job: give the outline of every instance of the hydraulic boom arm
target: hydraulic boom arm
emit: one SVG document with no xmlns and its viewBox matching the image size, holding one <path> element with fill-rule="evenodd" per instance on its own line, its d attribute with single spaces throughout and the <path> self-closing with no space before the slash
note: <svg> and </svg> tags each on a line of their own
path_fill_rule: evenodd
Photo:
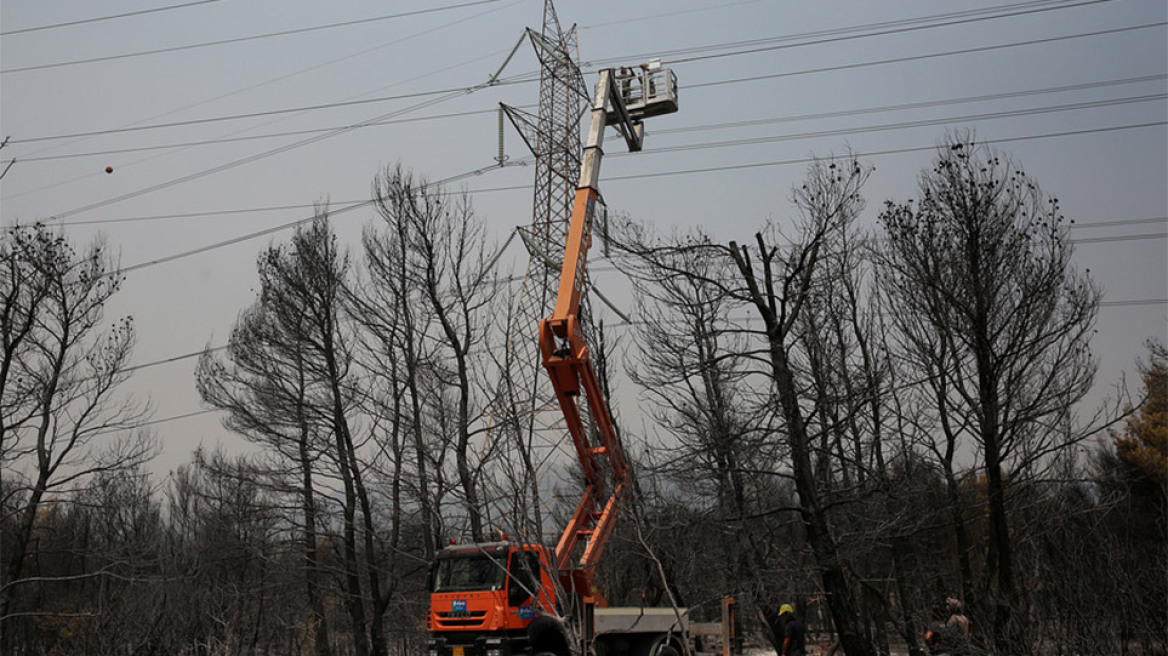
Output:
<svg viewBox="0 0 1168 656">
<path fill-rule="evenodd" d="M 585 595 L 600 600 L 591 577 L 615 524 L 632 477 L 591 360 L 578 315 L 597 204 L 604 205 L 597 188 L 605 126 L 611 124 L 620 131 L 631 151 L 641 150 L 643 126 L 638 117 L 676 110 L 676 84 L 669 69 L 644 69 L 643 73 L 624 74 L 619 79 L 611 68 L 600 72 L 578 184 L 575 194 L 554 315 L 540 322 L 539 335 L 543 364 L 547 369 L 583 470 L 585 491 L 557 546 L 555 555 L 557 568 L 562 572 L 572 570 L 575 583 Z M 600 441 L 596 443 L 586 432 L 576 400 L 583 388 Z M 603 462 L 607 461 L 613 480 L 613 488 L 606 498 Z M 584 549 L 577 565 L 572 566 L 571 559 L 580 544 Z M 669 108 L 662 109 L 655 96 L 665 97 Z M 664 94 L 657 94 L 658 77 Z M 630 93 L 631 83 L 636 83 L 635 96 Z"/>
</svg>

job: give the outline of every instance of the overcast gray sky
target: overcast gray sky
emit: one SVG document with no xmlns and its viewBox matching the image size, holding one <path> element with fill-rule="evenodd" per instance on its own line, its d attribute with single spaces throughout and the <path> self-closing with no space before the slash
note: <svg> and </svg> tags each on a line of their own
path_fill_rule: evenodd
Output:
<svg viewBox="0 0 1168 656">
<path fill-rule="evenodd" d="M 218 443 L 223 432 L 214 414 L 201 414 L 192 376 L 195 359 L 178 357 L 224 341 L 238 312 L 252 301 L 257 251 L 290 232 L 238 239 L 312 215 L 312 203 L 328 198 L 335 210 L 365 199 L 378 169 L 398 162 L 435 181 L 492 166 L 497 146 L 497 104 L 530 105 L 537 100 L 536 61 L 526 44 L 503 75 L 514 82 L 477 90 L 499 66 L 525 27 L 541 25 L 543 0 L 310 2 L 303 0 L 11 0 L 0 3 L 0 136 L 11 138 L 0 159 L 16 161 L 0 183 L 3 223 L 55 218 L 80 243 L 102 231 L 129 272 L 111 315 L 134 314 L 139 334 L 133 392 L 151 395 L 165 452 L 156 465 L 162 473 L 186 461 L 196 445 Z M 719 240 L 748 239 L 766 220 L 790 217 L 786 191 L 802 177 L 807 157 L 852 149 L 877 167 L 867 189 L 869 223 L 885 199 L 909 197 L 946 128 L 970 128 L 1023 165 L 1076 221 L 1077 260 L 1106 291 L 1094 346 L 1101 360 L 1098 397 L 1144 354 L 1144 340 L 1165 337 L 1168 313 L 1166 233 L 1168 162 L 1168 3 L 1158 0 L 816 2 L 659 0 L 561 2 L 560 21 L 579 26 L 580 59 L 592 86 L 596 69 L 660 58 L 678 74 L 681 112 L 648 122 L 645 152 L 618 156 L 620 141 L 610 137 L 600 186 L 611 209 L 667 228 L 702 226 Z M 531 166 L 508 166 L 459 180 L 500 242 L 530 216 Z M 372 211 L 363 207 L 335 216 L 336 231 L 353 248 Z M 506 151 L 514 163 L 527 156 L 517 134 L 506 132 Z M 626 299 L 620 279 L 600 275 L 607 296 Z"/>
</svg>

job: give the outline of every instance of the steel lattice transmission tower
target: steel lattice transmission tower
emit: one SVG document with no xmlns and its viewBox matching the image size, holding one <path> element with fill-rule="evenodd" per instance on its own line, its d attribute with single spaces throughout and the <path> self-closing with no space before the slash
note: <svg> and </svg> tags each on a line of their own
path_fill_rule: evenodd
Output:
<svg viewBox="0 0 1168 656">
<path fill-rule="evenodd" d="M 532 219 L 529 225 L 518 229 L 529 254 L 528 266 L 508 323 L 504 380 L 496 400 L 496 417 L 502 419 L 523 460 L 525 496 L 531 506 L 525 516 L 533 522 L 527 529 L 538 540 L 542 522 L 538 474 L 541 468 L 535 447 L 548 425 L 540 421 L 541 411 L 558 408 L 540 363 L 537 335 L 539 321 L 550 313 L 560 272 L 562 253 L 581 161 L 580 122 L 589 97 L 577 60 L 577 31 L 575 25 L 566 31 L 561 27 L 552 0 L 545 0 L 542 32 L 527 29 L 525 37 L 532 43 L 541 66 L 538 113 L 534 115 L 504 104 L 502 108 L 535 157 Z M 547 416 L 558 418 L 558 412 Z"/>
</svg>

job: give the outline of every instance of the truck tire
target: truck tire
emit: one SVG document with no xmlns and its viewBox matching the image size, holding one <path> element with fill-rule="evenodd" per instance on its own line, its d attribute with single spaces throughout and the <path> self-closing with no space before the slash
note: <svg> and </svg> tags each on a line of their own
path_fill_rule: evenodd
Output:
<svg viewBox="0 0 1168 656">
<path fill-rule="evenodd" d="M 553 619 L 546 617 L 541 617 L 532 622 L 529 626 L 527 632 L 533 656 L 570 656 L 570 652 L 567 637 L 561 625 Z"/>
<path fill-rule="evenodd" d="M 667 635 L 663 635 L 655 641 L 652 647 L 649 651 L 649 656 L 683 656 L 683 651 L 679 645 Z"/>
<path fill-rule="evenodd" d="M 653 655 L 654 656 L 683 656 L 672 642 L 665 642 L 657 647 Z"/>
</svg>

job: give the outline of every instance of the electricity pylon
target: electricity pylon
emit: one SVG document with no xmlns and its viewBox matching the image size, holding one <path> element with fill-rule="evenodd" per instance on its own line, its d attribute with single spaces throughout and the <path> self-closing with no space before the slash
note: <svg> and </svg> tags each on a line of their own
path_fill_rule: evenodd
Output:
<svg viewBox="0 0 1168 656">
<path fill-rule="evenodd" d="M 517 229 L 529 253 L 529 261 L 508 324 L 504 367 L 506 372 L 496 400 L 496 417 L 503 419 L 523 461 L 525 497 L 532 504 L 527 515 L 533 522 L 526 528 L 532 540 L 539 540 L 542 530 L 541 494 L 538 477 L 542 450 L 534 448 L 545 439 L 549 422 L 541 422 L 542 411 L 557 408 L 555 398 L 541 368 L 537 336 L 539 320 L 550 315 L 560 271 L 560 260 L 577 183 L 582 151 L 579 124 L 589 97 L 577 60 L 577 31 L 575 25 L 565 31 L 560 24 L 552 0 L 545 0 L 542 32 L 528 29 L 523 37 L 531 42 L 541 66 L 538 110 L 536 116 L 507 105 L 501 107 L 535 157 L 535 169 L 531 223 Z M 546 413 L 547 418 L 558 418 L 558 412 Z"/>
</svg>

